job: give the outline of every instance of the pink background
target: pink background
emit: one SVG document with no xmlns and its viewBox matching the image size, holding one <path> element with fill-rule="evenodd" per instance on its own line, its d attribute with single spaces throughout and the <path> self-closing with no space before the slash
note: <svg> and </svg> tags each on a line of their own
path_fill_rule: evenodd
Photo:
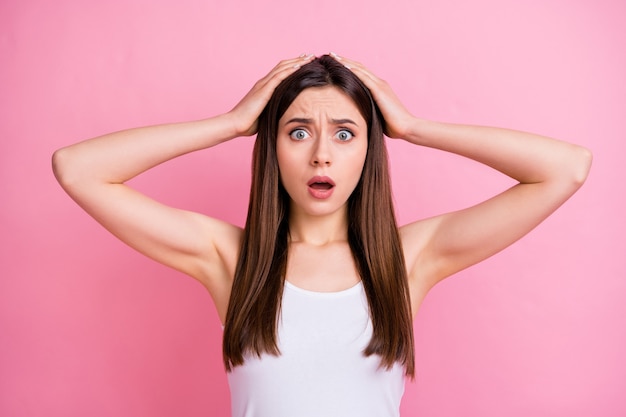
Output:
<svg viewBox="0 0 626 417">
<path fill-rule="evenodd" d="M 319 54 L 332 50 L 363 62 L 390 82 L 408 107 L 420 116 L 447 121 L 504 126 L 547 134 L 590 147 L 596 156 L 587 185 L 552 217 L 513 247 L 437 286 L 427 298 L 416 321 L 418 375 L 415 383 L 408 384 L 402 408 L 404 416 L 582 416 L 626 416 L 626 277 L 624 173 L 626 88 L 626 3 L 620 0 L 491 0 L 457 1 L 390 0 L 382 2 L 320 0 L 304 4 L 291 0 L 264 2 L 180 0 L 164 1 L 2 0 L 0 4 L 0 406 L 1 416 L 228 416 L 229 397 L 220 357 L 221 328 L 207 293 L 196 282 L 136 254 L 104 231 L 67 197 L 53 179 L 49 161 L 54 148 L 114 130 L 141 125 L 198 118 L 226 111 L 280 59 L 308 52 Z M 207 213 L 241 225 L 245 216 L 252 139 L 239 139 L 222 146 L 168 163 L 133 181 L 139 189 L 170 204 Z M 511 182 L 488 169 L 450 155 L 395 142 L 390 143 L 397 208 L 401 222 L 466 206 L 506 188 Z"/>
</svg>

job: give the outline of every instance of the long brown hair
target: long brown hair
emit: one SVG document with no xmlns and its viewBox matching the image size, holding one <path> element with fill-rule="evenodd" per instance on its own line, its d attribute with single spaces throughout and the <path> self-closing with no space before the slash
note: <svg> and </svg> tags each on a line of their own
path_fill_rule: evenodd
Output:
<svg viewBox="0 0 626 417">
<path fill-rule="evenodd" d="M 278 121 L 299 93 L 307 88 L 331 85 L 339 88 L 351 98 L 368 124 L 368 149 L 361 178 L 348 202 L 348 241 L 367 296 L 374 334 L 364 352 L 365 355 L 378 354 L 381 358 L 381 365 L 387 369 L 397 362 L 403 364 L 407 375 L 414 376 L 414 349 L 412 319 L 406 269 L 393 206 L 386 151 L 383 133 L 383 119 L 369 91 L 354 74 L 330 56 L 322 56 L 303 66 L 279 85 L 259 118 L 258 133 L 253 152 L 252 181 L 247 219 L 226 317 L 223 344 L 224 363 L 228 371 L 243 363 L 245 354 L 261 355 L 265 354 L 280 355 L 276 335 L 287 262 L 289 224 L 289 197 L 280 182 L 276 151 Z"/>
</svg>

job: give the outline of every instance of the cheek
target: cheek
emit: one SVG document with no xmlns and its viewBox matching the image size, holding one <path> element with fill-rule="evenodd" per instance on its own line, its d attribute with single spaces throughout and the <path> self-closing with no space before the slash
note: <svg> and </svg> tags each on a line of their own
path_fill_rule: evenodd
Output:
<svg viewBox="0 0 626 417">
<path fill-rule="evenodd" d="M 356 153 L 352 159 L 352 168 L 356 171 L 357 171 L 361 172 L 363 169 L 367 155 L 367 147 L 365 147 L 356 152 Z"/>
<path fill-rule="evenodd" d="M 290 159 L 285 155 L 284 151 L 281 151 L 280 147 L 277 147 L 277 161 L 279 173 L 282 179 L 283 176 L 288 176 L 287 172 L 289 172 L 291 168 Z"/>
<path fill-rule="evenodd" d="M 284 171 L 288 169 L 288 161 L 289 161 L 285 154 L 284 146 L 281 145 L 281 141 L 279 140 L 278 139 L 276 146 L 276 151 L 277 163 L 280 175 L 282 176 Z"/>
<path fill-rule="evenodd" d="M 279 175 L 279 179 L 284 188 L 288 191 L 291 189 L 290 184 L 299 176 L 298 172 L 302 164 L 297 163 L 294 159 L 292 155 L 288 155 L 280 151 L 277 147 L 277 159 Z"/>
</svg>

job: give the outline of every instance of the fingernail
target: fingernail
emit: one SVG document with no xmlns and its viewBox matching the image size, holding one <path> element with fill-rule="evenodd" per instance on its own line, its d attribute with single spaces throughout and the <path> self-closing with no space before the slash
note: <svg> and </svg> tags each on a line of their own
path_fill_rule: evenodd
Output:
<svg viewBox="0 0 626 417">
<path fill-rule="evenodd" d="M 334 52 L 330 52 L 330 55 L 334 57 L 336 59 L 341 59 L 341 57 L 337 54 Z"/>
</svg>

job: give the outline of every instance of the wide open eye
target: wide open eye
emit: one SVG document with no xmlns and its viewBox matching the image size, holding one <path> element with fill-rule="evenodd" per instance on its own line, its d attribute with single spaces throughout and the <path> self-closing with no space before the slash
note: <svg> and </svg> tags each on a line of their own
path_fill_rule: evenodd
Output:
<svg viewBox="0 0 626 417">
<path fill-rule="evenodd" d="M 303 140 L 309 137 L 309 134 L 303 129 L 295 129 L 290 133 L 290 137 L 295 140 Z"/>
<path fill-rule="evenodd" d="M 348 141 L 354 137 L 354 134 L 350 131 L 346 129 L 342 129 L 334 136 L 341 141 Z"/>
</svg>

